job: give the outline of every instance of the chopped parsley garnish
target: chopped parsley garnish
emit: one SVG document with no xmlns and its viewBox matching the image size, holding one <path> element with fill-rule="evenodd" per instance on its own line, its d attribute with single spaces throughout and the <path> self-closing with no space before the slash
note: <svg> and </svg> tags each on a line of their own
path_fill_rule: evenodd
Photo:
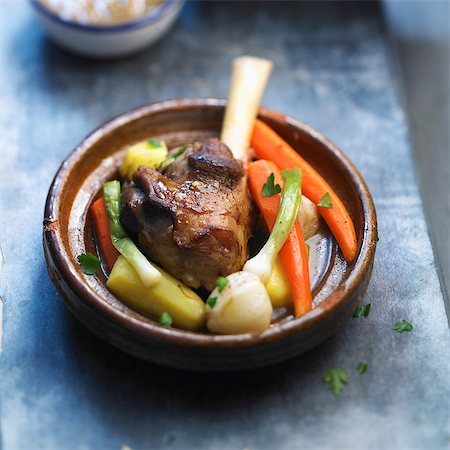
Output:
<svg viewBox="0 0 450 450">
<path fill-rule="evenodd" d="M 412 331 L 413 327 L 413 325 L 407 321 L 403 319 L 395 324 L 393 328 L 396 331 L 400 333 L 404 332 L 408 332 Z"/>
<path fill-rule="evenodd" d="M 218 292 L 221 293 L 229 283 L 229 281 L 227 278 L 223 277 L 220 277 L 216 279 L 216 284 Z"/>
<path fill-rule="evenodd" d="M 323 376 L 323 380 L 328 386 L 331 392 L 335 395 L 339 395 L 343 388 L 344 384 L 348 383 L 349 379 L 347 374 L 343 370 L 339 368 L 334 368 L 328 370 L 324 372 Z"/>
<path fill-rule="evenodd" d="M 216 297 L 209 297 L 207 300 L 207 304 L 212 308 L 216 305 L 218 298 Z"/>
<path fill-rule="evenodd" d="M 274 184 L 274 173 L 271 173 L 267 179 L 266 183 L 263 184 L 262 191 L 263 196 L 268 197 L 276 194 L 281 193 L 281 186 L 278 184 Z"/>
<path fill-rule="evenodd" d="M 171 327 L 173 322 L 172 316 L 171 316 L 169 312 L 165 311 L 160 315 L 159 322 L 162 325 L 166 327 Z"/>
<path fill-rule="evenodd" d="M 100 266 L 101 262 L 96 256 L 90 253 L 84 253 L 77 256 L 77 260 L 80 266 L 84 273 L 88 275 L 92 275 L 97 271 Z"/>
<path fill-rule="evenodd" d="M 362 306 L 358 306 L 355 310 L 353 314 L 353 317 L 357 318 L 362 316 L 367 317 L 369 314 L 371 309 L 371 305 L 370 303 Z"/>
<path fill-rule="evenodd" d="M 330 192 L 326 192 L 322 198 L 317 204 L 317 206 L 328 208 L 333 208 L 333 206 L 331 202 L 331 197 L 329 193 Z"/>
<path fill-rule="evenodd" d="M 162 148 L 162 142 L 157 140 L 151 139 L 147 141 L 147 145 L 152 149 Z"/>
<path fill-rule="evenodd" d="M 357 369 L 360 374 L 364 374 L 367 371 L 368 365 L 366 362 L 360 362 L 357 367 Z"/>
</svg>

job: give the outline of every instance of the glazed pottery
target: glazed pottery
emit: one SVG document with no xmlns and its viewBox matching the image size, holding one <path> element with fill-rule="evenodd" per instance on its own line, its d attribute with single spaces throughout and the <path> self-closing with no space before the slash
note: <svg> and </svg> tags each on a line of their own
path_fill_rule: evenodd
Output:
<svg viewBox="0 0 450 450">
<path fill-rule="evenodd" d="M 95 333 L 113 345 L 140 358 L 160 364 L 186 369 L 208 371 L 238 370 L 268 365 L 293 357 L 315 346 L 329 336 L 351 315 L 363 296 L 371 275 L 377 238 L 376 212 L 370 194 L 363 179 L 351 162 L 335 145 L 309 126 L 283 114 L 261 108 L 259 117 L 276 131 L 312 165 L 330 184 L 344 202 L 354 222 L 358 244 L 358 256 L 352 265 L 348 266 L 331 237 L 328 241 L 326 262 L 320 266 L 321 273 L 314 288 L 314 309 L 297 320 L 289 314 L 281 315 L 265 332 L 223 336 L 163 327 L 151 318 L 142 316 L 119 301 L 105 286 L 106 277 L 100 273 L 93 276 L 85 275 L 77 263 L 77 255 L 86 252 L 96 253 L 89 213 L 89 207 L 100 191 L 104 182 L 117 176 L 117 170 L 128 145 L 150 138 L 164 139 L 170 148 L 219 134 L 226 102 L 218 99 L 181 99 L 152 104 L 126 113 L 101 126 L 81 142 L 61 165 L 50 188 L 45 208 L 44 229 L 44 249 L 49 273 L 62 299 L 79 320 Z"/>
</svg>

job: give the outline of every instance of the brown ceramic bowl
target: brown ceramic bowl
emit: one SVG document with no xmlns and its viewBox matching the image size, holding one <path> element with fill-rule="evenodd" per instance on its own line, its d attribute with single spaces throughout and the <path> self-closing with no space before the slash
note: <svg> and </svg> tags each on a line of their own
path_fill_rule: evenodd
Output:
<svg viewBox="0 0 450 450">
<path fill-rule="evenodd" d="M 215 99 L 186 99 L 167 101 L 142 107 L 119 116 L 94 131 L 75 149 L 61 165 L 50 188 L 45 208 L 44 229 L 44 248 L 49 274 L 61 297 L 72 312 L 92 331 L 110 343 L 135 356 L 160 364 L 186 369 L 208 371 L 236 370 L 268 365 L 298 355 L 314 346 L 332 334 L 351 314 L 365 292 L 371 274 L 377 238 L 376 214 L 370 194 L 361 176 L 344 154 L 322 135 L 308 126 L 287 116 L 264 109 L 260 110 L 260 118 L 272 127 L 295 148 L 325 177 L 345 203 L 355 224 L 359 248 L 357 260 L 348 268 L 331 237 L 321 254 L 328 252 L 321 266 L 321 273 L 314 289 L 314 310 L 295 321 L 289 314 L 282 316 L 265 332 L 223 336 L 165 328 L 124 305 L 106 289 L 104 275 L 87 276 L 79 269 L 76 256 L 87 251 L 96 253 L 88 212 L 88 208 L 106 180 L 114 177 L 127 145 L 149 138 L 163 138 L 171 147 L 219 134 L 226 101 Z"/>
</svg>

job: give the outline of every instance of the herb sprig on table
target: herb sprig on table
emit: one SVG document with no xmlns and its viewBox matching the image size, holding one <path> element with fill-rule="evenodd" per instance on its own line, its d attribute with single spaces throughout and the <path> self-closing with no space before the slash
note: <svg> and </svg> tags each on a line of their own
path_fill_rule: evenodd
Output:
<svg viewBox="0 0 450 450">
<path fill-rule="evenodd" d="M 397 322 L 394 326 L 393 329 L 398 332 L 400 333 L 405 332 L 409 332 L 413 330 L 413 325 L 407 321 L 403 319 L 402 320 Z"/>
<path fill-rule="evenodd" d="M 323 380 L 327 385 L 331 392 L 335 395 L 340 395 L 344 385 L 348 383 L 349 379 L 348 375 L 340 368 L 334 368 L 328 370 L 324 372 L 323 376 Z"/>
<path fill-rule="evenodd" d="M 370 303 L 362 306 L 358 306 L 355 310 L 353 314 L 353 316 L 354 318 L 363 317 L 361 316 L 366 317 L 369 315 L 371 309 L 371 305 Z"/>
<path fill-rule="evenodd" d="M 323 376 L 323 380 L 328 386 L 331 392 L 335 395 L 340 395 L 344 385 L 348 383 L 349 378 L 345 371 L 339 368 L 333 368 L 335 369 L 330 369 L 324 372 Z M 410 332 L 413 330 L 413 325 L 404 318 L 393 325 L 393 330 L 399 333 Z M 356 318 L 361 317 L 367 317 L 369 314 L 371 309 L 371 305 L 370 303 L 357 307 L 352 316 Z M 360 375 L 366 374 L 368 367 L 368 362 L 360 361 L 356 368 Z"/>
<path fill-rule="evenodd" d="M 358 365 L 357 368 L 358 372 L 362 375 L 363 374 L 367 371 L 368 365 L 366 362 L 361 361 Z"/>
</svg>

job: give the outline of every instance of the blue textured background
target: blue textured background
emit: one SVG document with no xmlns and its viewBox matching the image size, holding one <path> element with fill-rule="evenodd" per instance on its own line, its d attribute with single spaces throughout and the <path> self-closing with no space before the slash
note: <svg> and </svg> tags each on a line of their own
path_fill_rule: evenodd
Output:
<svg viewBox="0 0 450 450">
<path fill-rule="evenodd" d="M 48 43 L 26 3 L 0 0 L 0 244 L 3 256 L 0 291 L 3 307 L 1 354 L 1 443 L 3 448 L 133 448 L 177 449 L 406 448 L 449 448 L 450 351 L 447 321 L 411 159 L 408 134 L 390 66 L 389 48 L 379 7 L 376 3 L 188 3 L 170 35 L 154 47 L 137 56 L 114 62 L 95 62 L 71 56 Z M 347 153 L 363 174 L 374 196 L 379 218 L 379 243 L 373 277 L 364 301 L 373 303 L 370 317 L 350 320 L 333 338 L 301 357 L 273 367 L 241 374 L 199 375 L 161 368 L 138 361 L 104 344 L 71 317 L 57 297 L 46 272 L 41 243 L 43 208 L 48 187 L 60 162 L 87 133 L 102 122 L 133 107 L 156 100 L 185 96 L 226 96 L 230 60 L 243 52 L 272 58 L 276 65 L 264 101 L 265 106 L 293 115 L 319 129 Z M 321 381 L 323 370 L 341 366 L 351 378 L 340 397 L 335 398 Z M 414 332 L 399 334 L 392 330 L 393 323 L 404 318 L 414 323 Z M 362 359 L 370 364 L 366 375 L 359 375 L 355 368 Z"/>
</svg>

